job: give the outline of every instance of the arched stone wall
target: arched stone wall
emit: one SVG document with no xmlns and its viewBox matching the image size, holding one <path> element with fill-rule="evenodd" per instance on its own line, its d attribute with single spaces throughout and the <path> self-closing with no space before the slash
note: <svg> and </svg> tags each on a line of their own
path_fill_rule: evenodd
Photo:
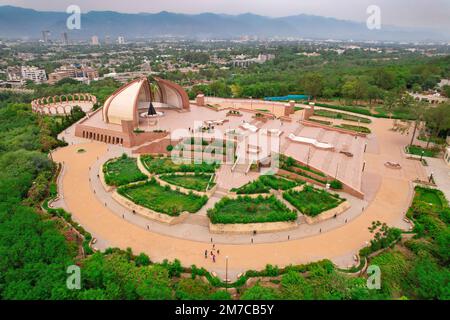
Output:
<svg viewBox="0 0 450 320">
<path fill-rule="evenodd" d="M 78 105 L 82 102 L 84 106 L 86 106 L 90 109 L 83 108 L 86 112 L 93 108 L 94 105 L 97 101 L 96 97 L 90 94 L 86 93 L 79 93 L 75 94 L 72 94 L 56 96 L 50 96 L 38 98 L 32 101 L 31 104 L 32 111 L 39 114 L 54 115 L 69 115 L 73 107 Z"/>
</svg>

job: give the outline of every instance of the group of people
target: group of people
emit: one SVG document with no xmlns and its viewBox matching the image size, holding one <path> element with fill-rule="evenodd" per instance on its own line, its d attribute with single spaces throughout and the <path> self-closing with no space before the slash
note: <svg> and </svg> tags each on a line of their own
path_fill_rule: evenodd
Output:
<svg viewBox="0 0 450 320">
<path fill-rule="evenodd" d="M 216 261 L 216 255 L 218 255 L 220 254 L 220 250 L 215 248 L 215 243 L 214 245 L 213 243 L 212 248 L 209 252 L 209 250 L 205 250 L 204 255 L 206 260 L 208 257 L 212 257 L 211 258 L 214 264 Z"/>
</svg>

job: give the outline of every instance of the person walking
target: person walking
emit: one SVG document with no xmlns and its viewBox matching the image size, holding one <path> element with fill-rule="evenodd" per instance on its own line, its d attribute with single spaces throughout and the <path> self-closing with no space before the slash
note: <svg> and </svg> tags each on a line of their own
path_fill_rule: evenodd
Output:
<svg viewBox="0 0 450 320">
<path fill-rule="evenodd" d="M 217 262 L 216 261 L 215 255 L 213 255 L 213 263 Z"/>
<path fill-rule="evenodd" d="M 204 255 L 205 255 L 205 259 L 207 259 L 208 254 L 208 250 L 205 250 Z"/>
</svg>

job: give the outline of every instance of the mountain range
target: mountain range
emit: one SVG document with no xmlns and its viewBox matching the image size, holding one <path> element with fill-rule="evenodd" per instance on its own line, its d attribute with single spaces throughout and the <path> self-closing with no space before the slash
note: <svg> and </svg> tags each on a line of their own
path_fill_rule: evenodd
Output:
<svg viewBox="0 0 450 320">
<path fill-rule="evenodd" d="M 132 14 L 107 11 L 90 11 L 81 15 L 81 30 L 67 30 L 66 21 L 69 15 L 64 12 L 42 11 L 11 6 L 0 6 L 0 38 L 17 39 L 40 39 L 43 30 L 50 31 L 52 40 L 59 40 L 62 32 L 67 32 L 70 39 L 88 39 L 94 35 L 101 39 L 107 36 L 114 38 L 118 36 L 123 36 L 127 39 L 146 39 L 168 37 L 180 37 L 194 39 L 234 39 L 246 35 L 264 38 L 284 38 L 291 37 L 295 38 L 314 39 L 397 41 L 450 41 L 450 33 L 446 31 L 416 28 L 407 28 L 382 25 L 381 30 L 369 30 L 364 23 L 302 14 L 278 18 L 274 18 L 252 14 L 231 15 L 210 13 L 192 14 L 180 14 L 163 11 L 158 13 L 142 13 Z"/>
</svg>

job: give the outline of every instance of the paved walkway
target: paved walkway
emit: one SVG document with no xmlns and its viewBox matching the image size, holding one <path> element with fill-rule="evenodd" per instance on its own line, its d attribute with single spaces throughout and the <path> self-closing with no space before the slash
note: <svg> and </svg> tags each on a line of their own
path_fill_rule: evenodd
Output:
<svg viewBox="0 0 450 320">
<path fill-rule="evenodd" d="M 426 160 L 428 164 L 428 167 L 426 167 L 427 174 L 429 177 L 432 172 L 434 180 L 437 186 L 444 194 L 450 203 L 450 167 L 445 163 L 443 159 L 439 158 L 433 158 L 427 157 Z"/>
<path fill-rule="evenodd" d="M 229 272 L 232 277 L 248 269 L 263 269 L 267 263 L 281 266 L 311 262 L 326 258 L 345 268 L 354 264 L 352 256 L 374 236 L 367 230 L 373 220 L 380 220 L 391 226 L 406 228 L 410 227 L 402 220 L 413 195 L 411 181 L 418 177 L 424 179 L 426 174 L 419 162 L 406 159 L 402 156 L 401 149 L 407 142 L 409 138 L 389 130 L 392 121 L 385 119 L 375 119 L 370 126 L 378 141 L 365 155 L 366 166 L 363 176 L 363 190 L 371 202 L 365 207 L 365 211 L 361 214 L 338 227 L 309 235 L 298 239 L 274 238 L 269 242 L 262 240 L 264 236 L 271 237 L 273 235 L 257 235 L 251 245 L 249 236 L 247 244 L 243 244 L 239 236 L 226 236 L 227 244 L 223 244 L 214 237 L 221 252 L 216 263 L 204 258 L 204 250 L 211 247 L 207 239 L 196 239 L 200 225 L 187 224 L 177 237 L 150 231 L 131 220 L 140 218 L 123 212 L 124 218 L 116 212 L 116 208 L 104 203 L 101 192 L 102 188 L 95 180 L 89 181 L 101 161 L 110 157 L 108 150 L 120 154 L 122 150 L 113 150 L 111 146 L 95 142 L 69 146 L 56 151 L 53 155 L 55 161 L 64 162 L 65 169 L 60 188 L 63 195 L 64 207 L 73 214 L 73 218 L 89 231 L 98 241 L 96 245 L 100 249 L 108 247 L 132 248 L 135 253 L 146 252 L 153 261 L 171 260 L 177 258 L 185 265 L 195 264 L 224 276 L 225 270 L 225 255 L 229 256 Z M 402 170 L 392 170 L 384 166 L 385 161 L 395 161 L 402 164 Z M 85 149 L 86 153 L 76 153 L 79 148 Z M 158 223 L 158 228 L 169 228 Z M 146 222 L 150 224 L 157 224 L 156 222 Z"/>
</svg>

